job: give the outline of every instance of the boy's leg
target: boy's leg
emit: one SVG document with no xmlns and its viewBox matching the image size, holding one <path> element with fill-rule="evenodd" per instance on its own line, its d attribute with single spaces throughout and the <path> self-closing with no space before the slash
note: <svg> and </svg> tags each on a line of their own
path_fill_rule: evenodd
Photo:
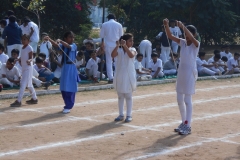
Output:
<svg viewBox="0 0 240 160">
<path fill-rule="evenodd" d="M 164 74 L 161 70 L 158 74 L 159 79 L 160 78 L 164 76 Z"/>
<path fill-rule="evenodd" d="M 98 66 L 99 65 L 95 64 L 93 65 L 91 71 L 92 69 L 93 76 L 94 78 L 97 77 L 98 73 L 97 75 L 98 71 Z"/>
<path fill-rule="evenodd" d="M 185 95 L 184 100 L 184 101 L 186 105 L 186 119 L 187 123 L 186 123 L 188 127 L 191 127 L 192 115 L 193 106 L 192 105 L 192 95 Z"/>
<path fill-rule="evenodd" d="M 183 124 L 185 122 L 186 118 L 186 108 L 184 102 L 184 94 L 180 93 L 177 93 L 177 100 L 179 108 L 180 114 L 181 114 L 182 122 Z"/>
<path fill-rule="evenodd" d="M 33 75 L 32 80 L 32 81 L 35 85 L 36 84 L 37 87 L 40 87 L 42 85 L 42 81 L 41 81 L 35 77 Z"/>
<path fill-rule="evenodd" d="M 215 72 L 205 67 L 204 67 L 201 72 L 205 74 L 210 75 L 212 76 L 216 74 L 218 72 Z"/>
<path fill-rule="evenodd" d="M 124 93 L 119 93 L 118 91 L 117 95 L 118 93 L 118 100 L 119 114 L 120 116 L 124 116 L 123 110 L 124 106 Z"/>
<path fill-rule="evenodd" d="M 13 87 L 13 83 L 11 82 L 6 78 L 1 78 L 0 81 L 1 84 L 8 85 L 11 87 Z"/>
</svg>

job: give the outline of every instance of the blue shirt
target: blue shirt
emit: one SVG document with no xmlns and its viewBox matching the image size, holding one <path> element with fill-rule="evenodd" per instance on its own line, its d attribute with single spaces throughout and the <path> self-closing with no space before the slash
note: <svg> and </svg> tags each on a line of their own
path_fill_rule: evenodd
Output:
<svg viewBox="0 0 240 160">
<path fill-rule="evenodd" d="M 70 92 L 77 92 L 78 83 L 76 83 L 80 81 L 78 74 L 77 69 L 74 63 L 72 63 L 76 58 L 77 47 L 75 43 L 74 43 L 70 45 L 71 47 L 72 48 L 68 48 L 64 47 L 64 52 L 66 53 L 63 53 L 63 62 L 61 72 L 60 85 L 60 89 L 61 91 Z M 68 58 L 66 55 L 64 54 L 68 54 Z M 61 43 L 60 46 L 62 47 Z M 68 51 L 69 49 L 69 53 Z"/>
<path fill-rule="evenodd" d="M 7 25 L 9 26 L 6 26 L 3 32 L 2 36 L 3 40 L 4 38 L 5 40 L 7 35 L 7 41 L 8 45 L 21 44 L 22 31 L 20 27 L 15 22 L 11 22 Z"/>
</svg>

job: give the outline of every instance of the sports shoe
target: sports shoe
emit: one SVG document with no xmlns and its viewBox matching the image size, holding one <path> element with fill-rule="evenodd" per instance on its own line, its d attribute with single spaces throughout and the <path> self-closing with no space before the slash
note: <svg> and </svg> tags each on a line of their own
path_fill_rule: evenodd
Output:
<svg viewBox="0 0 240 160">
<path fill-rule="evenodd" d="M 34 100 L 33 98 L 25 102 L 28 104 L 37 104 L 38 103 L 38 99 Z"/>
<path fill-rule="evenodd" d="M 123 121 L 124 120 L 124 116 L 119 115 L 117 118 L 116 117 L 114 121 L 116 122 Z"/>
<path fill-rule="evenodd" d="M 178 127 L 173 130 L 176 132 L 178 132 L 183 128 L 184 124 L 182 122 Z"/>
<path fill-rule="evenodd" d="M 132 117 L 131 116 L 127 116 L 125 120 L 126 124 L 127 123 L 132 121 Z"/>
<path fill-rule="evenodd" d="M 191 134 L 191 127 L 190 127 L 185 124 L 181 130 L 179 132 L 180 135 L 186 135 Z"/>
<path fill-rule="evenodd" d="M 21 102 L 18 102 L 17 99 L 14 103 L 10 104 L 10 107 L 20 107 L 21 106 Z"/>
<path fill-rule="evenodd" d="M 70 113 L 70 109 L 63 109 L 62 113 L 65 114 Z"/>
</svg>

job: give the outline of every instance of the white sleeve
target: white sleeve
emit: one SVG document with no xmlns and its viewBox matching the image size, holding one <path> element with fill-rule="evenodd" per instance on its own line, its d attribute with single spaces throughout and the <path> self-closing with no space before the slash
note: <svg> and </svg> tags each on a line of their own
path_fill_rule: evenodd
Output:
<svg viewBox="0 0 240 160">
<path fill-rule="evenodd" d="M 90 59 L 87 63 L 86 68 L 87 69 L 91 69 L 91 61 Z"/>
<path fill-rule="evenodd" d="M 101 59 L 97 57 L 97 63 L 101 63 Z"/>
<path fill-rule="evenodd" d="M 0 72 L 2 72 L 0 73 L 6 75 L 6 64 L 2 64 Z"/>
<path fill-rule="evenodd" d="M 135 64 L 135 69 L 139 69 L 138 61 L 135 61 L 134 66 Z"/>
<path fill-rule="evenodd" d="M 159 59 L 157 63 L 159 64 L 157 66 L 161 68 L 162 68 L 162 61 Z"/>
<path fill-rule="evenodd" d="M 196 62 L 198 66 L 202 66 L 204 63 L 199 59 L 197 59 Z"/>
</svg>

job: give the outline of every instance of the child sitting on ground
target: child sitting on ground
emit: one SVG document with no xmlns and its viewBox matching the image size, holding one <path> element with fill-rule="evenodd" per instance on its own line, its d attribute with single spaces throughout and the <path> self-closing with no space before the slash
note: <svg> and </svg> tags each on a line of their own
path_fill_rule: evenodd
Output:
<svg viewBox="0 0 240 160">
<path fill-rule="evenodd" d="M 240 57 L 239 53 L 234 53 L 234 57 L 230 58 L 227 62 L 227 66 L 229 71 L 229 74 L 239 73 L 240 71 L 240 69 L 238 63 L 239 55 Z"/>
<path fill-rule="evenodd" d="M 151 70 L 144 68 L 143 69 L 142 62 L 141 64 L 143 58 L 143 54 L 139 53 L 138 55 L 137 53 L 137 60 L 136 58 L 135 63 L 136 77 L 138 81 L 149 80 L 153 79 L 152 78 L 151 74 Z"/>
<path fill-rule="evenodd" d="M 86 68 L 86 74 L 88 77 L 88 79 L 93 81 L 94 82 L 98 82 L 98 78 L 100 78 L 100 74 L 101 74 L 98 70 L 98 63 L 101 63 L 101 59 L 97 57 L 97 55 L 95 51 L 92 51 L 91 53 L 91 57 L 87 63 Z M 102 76 L 103 80 L 105 77 L 105 76 L 103 73 Z"/>
<path fill-rule="evenodd" d="M 227 70 L 225 68 L 225 64 L 224 66 L 221 62 L 221 57 L 220 53 L 216 53 L 214 57 L 212 58 L 214 59 L 209 59 L 208 63 L 211 65 L 212 65 L 214 66 L 210 68 L 211 70 L 215 72 L 220 74 L 224 74 Z"/>
<path fill-rule="evenodd" d="M 163 67 L 163 71 L 165 75 L 176 75 L 177 73 L 177 61 L 176 61 L 178 57 L 178 54 L 177 53 L 173 53 L 169 55 L 170 57 L 170 59 L 165 63 Z"/>
<path fill-rule="evenodd" d="M 17 86 L 20 82 L 20 74 L 16 66 L 14 66 L 14 63 L 15 59 L 13 58 L 9 58 L 7 62 L 7 63 L 2 64 L 1 70 L 1 74 L 2 78 L 0 79 L 0 83 L 4 85 L 7 85 L 9 87 Z"/>
<path fill-rule="evenodd" d="M 49 58 L 47 58 L 46 54 L 42 53 L 39 53 L 38 57 L 39 57 L 43 60 L 43 64 L 46 68 L 50 69 Z"/>
<path fill-rule="evenodd" d="M 5 48 L 0 42 L 0 61 L 2 64 L 7 62 L 8 58 L 9 60 L 8 54 L 7 56 L 4 52 Z"/>
<path fill-rule="evenodd" d="M 164 76 L 162 64 L 162 60 L 157 57 L 159 56 L 155 53 L 152 53 L 151 56 L 152 60 L 150 62 L 149 67 L 150 65 L 149 69 L 150 69 L 152 73 L 151 72 L 152 78 L 160 78 Z"/>
<path fill-rule="evenodd" d="M 217 67 L 217 64 L 208 64 L 205 60 L 205 54 L 207 53 L 203 52 L 199 52 L 199 57 L 198 55 L 196 62 L 197 64 L 197 68 L 199 76 L 207 74 L 208 75 L 212 75 L 210 76 L 217 75 L 221 75 L 221 72 L 216 72 L 209 69 L 209 68 L 213 67 Z"/>
</svg>

